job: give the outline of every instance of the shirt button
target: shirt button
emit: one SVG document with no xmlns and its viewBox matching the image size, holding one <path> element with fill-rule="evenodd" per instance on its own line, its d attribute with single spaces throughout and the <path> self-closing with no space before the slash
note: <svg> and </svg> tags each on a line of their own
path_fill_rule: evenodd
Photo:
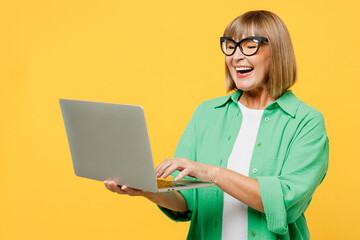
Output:
<svg viewBox="0 0 360 240">
<path fill-rule="evenodd" d="M 269 117 L 265 117 L 265 120 L 266 122 L 270 120 Z"/>
<path fill-rule="evenodd" d="M 219 165 L 221 165 L 223 161 L 223 159 L 221 159 Z"/>
<path fill-rule="evenodd" d="M 228 142 L 231 138 L 231 137 L 230 135 L 228 138 Z"/>
<path fill-rule="evenodd" d="M 258 170 L 255 168 L 251 171 L 253 171 L 253 173 L 257 173 Z"/>
<path fill-rule="evenodd" d="M 263 144 L 260 142 L 256 145 L 259 147 Z"/>
<path fill-rule="evenodd" d="M 251 232 L 251 236 L 254 237 L 256 236 L 256 233 L 255 232 Z"/>
</svg>

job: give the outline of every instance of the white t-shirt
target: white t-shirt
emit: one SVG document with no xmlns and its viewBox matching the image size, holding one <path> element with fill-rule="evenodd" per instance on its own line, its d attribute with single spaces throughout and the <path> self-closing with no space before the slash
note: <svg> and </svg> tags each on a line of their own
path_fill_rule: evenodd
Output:
<svg viewBox="0 0 360 240">
<path fill-rule="evenodd" d="M 248 176 L 251 159 L 263 111 L 261 110 L 250 109 L 238 102 L 243 117 L 241 127 L 228 160 L 227 168 L 237 172 L 243 175 Z M 247 239 L 248 231 L 248 207 L 240 201 L 225 193 L 224 194 L 222 236 L 222 240 Z"/>
</svg>

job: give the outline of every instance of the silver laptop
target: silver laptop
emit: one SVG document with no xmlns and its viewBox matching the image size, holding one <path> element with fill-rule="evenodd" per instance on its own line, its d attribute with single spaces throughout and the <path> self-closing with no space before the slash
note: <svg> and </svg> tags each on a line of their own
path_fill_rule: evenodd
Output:
<svg viewBox="0 0 360 240">
<path fill-rule="evenodd" d="M 63 99 L 59 99 L 60 104 L 70 149 L 74 170 L 77 176 L 101 181 L 110 180 L 114 181 L 119 185 L 125 185 L 134 188 L 154 192 L 160 192 L 184 189 L 214 186 L 214 183 L 207 183 L 194 180 L 172 181 L 167 181 L 156 178 L 146 123 L 143 108 L 140 106 L 97 102 Z"/>
</svg>

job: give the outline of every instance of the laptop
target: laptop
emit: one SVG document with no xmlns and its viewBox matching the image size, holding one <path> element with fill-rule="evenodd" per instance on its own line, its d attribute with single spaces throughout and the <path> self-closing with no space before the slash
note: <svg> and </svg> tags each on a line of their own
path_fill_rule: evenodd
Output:
<svg viewBox="0 0 360 240">
<path fill-rule="evenodd" d="M 185 189 L 215 186 L 210 182 L 202 182 L 192 178 L 188 180 L 172 181 L 167 181 L 156 178 L 154 166 L 144 112 L 142 106 L 77 100 L 61 99 L 59 101 L 66 131 L 75 174 L 81 177 L 102 181 L 111 180 L 115 181 L 118 185 L 125 185 L 132 188 L 140 189 L 152 192 L 162 192 Z"/>
</svg>

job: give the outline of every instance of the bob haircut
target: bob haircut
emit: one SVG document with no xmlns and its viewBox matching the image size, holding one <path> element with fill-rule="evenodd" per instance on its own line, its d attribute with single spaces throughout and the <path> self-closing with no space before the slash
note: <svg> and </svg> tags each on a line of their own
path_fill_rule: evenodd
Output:
<svg viewBox="0 0 360 240">
<path fill-rule="evenodd" d="M 268 42 L 270 49 L 270 58 L 269 75 L 267 80 L 268 90 L 270 95 L 275 98 L 279 97 L 291 87 L 295 82 L 297 75 L 297 70 L 295 56 L 290 36 L 286 26 L 282 20 L 278 16 L 271 12 L 262 10 L 257 11 L 250 11 L 243 14 L 234 19 L 227 27 L 224 32 L 224 37 L 234 38 L 238 41 L 246 37 L 253 36 L 258 36 L 265 37 L 270 41 Z M 225 77 L 226 91 L 238 90 L 230 74 L 228 67 L 225 62 Z"/>
</svg>

